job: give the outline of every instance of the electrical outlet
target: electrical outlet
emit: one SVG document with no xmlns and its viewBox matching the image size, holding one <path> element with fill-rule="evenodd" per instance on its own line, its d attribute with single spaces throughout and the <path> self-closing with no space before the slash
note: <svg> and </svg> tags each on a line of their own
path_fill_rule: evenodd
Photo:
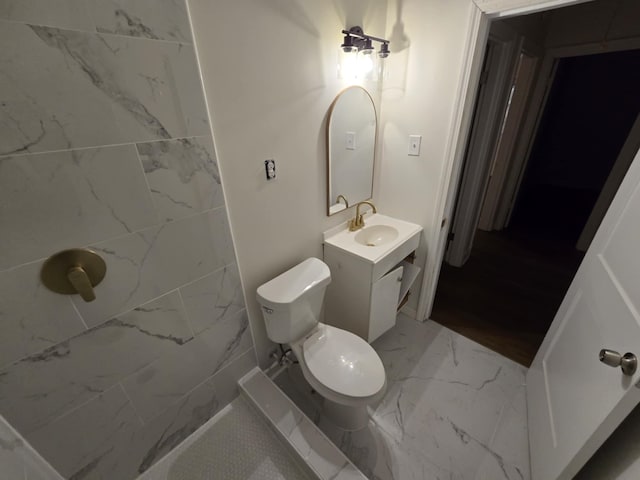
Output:
<svg viewBox="0 0 640 480">
<path fill-rule="evenodd" d="M 264 161 L 266 177 L 267 180 L 271 180 L 276 178 L 276 171 L 275 160 L 271 159 Z"/>
<path fill-rule="evenodd" d="M 419 156 L 422 136 L 420 135 L 409 135 L 408 155 L 415 156 Z"/>
</svg>

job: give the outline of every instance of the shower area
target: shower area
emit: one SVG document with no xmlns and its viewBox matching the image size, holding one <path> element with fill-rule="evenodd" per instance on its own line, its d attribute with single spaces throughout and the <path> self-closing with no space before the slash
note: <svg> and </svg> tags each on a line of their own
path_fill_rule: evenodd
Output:
<svg viewBox="0 0 640 480">
<path fill-rule="evenodd" d="M 121 1 L 117 0 L 9 0 L 0 2 L 0 182 L 0 468 L 3 478 L 36 480 L 106 478 L 122 480 L 135 479 L 216 414 L 245 417 L 247 406 L 239 403 L 237 381 L 257 365 L 194 46 L 185 1 L 166 0 Z M 73 248 L 89 248 L 105 260 L 108 271 L 89 304 L 77 295 L 60 295 L 45 288 L 39 280 L 43 263 L 52 253 Z"/>
</svg>

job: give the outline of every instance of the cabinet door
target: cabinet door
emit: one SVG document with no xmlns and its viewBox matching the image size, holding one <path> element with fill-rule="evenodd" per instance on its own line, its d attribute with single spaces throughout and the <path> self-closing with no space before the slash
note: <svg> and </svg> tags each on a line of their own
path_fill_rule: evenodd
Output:
<svg viewBox="0 0 640 480">
<path fill-rule="evenodd" d="M 372 285 L 370 305 L 370 321 L 368 339 L 369 344 L 395 325 L 397 312 L 398 298 L 402 280 L 403 268 L 401 265 L 381 278 Z"/>
</svg>

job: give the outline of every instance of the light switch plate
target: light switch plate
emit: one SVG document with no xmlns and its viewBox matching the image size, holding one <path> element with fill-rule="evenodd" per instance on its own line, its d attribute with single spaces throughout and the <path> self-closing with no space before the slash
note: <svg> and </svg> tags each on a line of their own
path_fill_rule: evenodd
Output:
<svg viewBox="0 0 640 480">
<path fill-rule="evenodd" d="M 408 155 L 415 156 L 419 156 L 420 152 L 421 142 L 422 136 L 420 135 L 410 135 L 409 138 L 408 151 Z"/>
<path fill-rule="evenodd" d="M 354 132 L 347 131 L 345 135 L 345 148 L 348 150 L 355 150 L 356 146 L 356 133 Z"/>
</svg>

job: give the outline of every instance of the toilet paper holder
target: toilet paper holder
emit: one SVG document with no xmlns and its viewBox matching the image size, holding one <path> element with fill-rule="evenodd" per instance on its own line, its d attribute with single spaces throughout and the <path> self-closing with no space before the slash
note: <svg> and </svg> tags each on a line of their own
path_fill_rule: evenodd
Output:
<svg viewBox="0 0 640 480">
<path fill-rule="evenodd" d="M 79 294 L 85 302 L 90 302 L 96 299 L 94 288 L 102 281 L 106 274 L 106 263 L 94 250 L 74 248 L 58 252 L 47 259 L 42 266 L 40 278 L 43 284 L 53 292 L 63 294 Z"/>
</svg>

